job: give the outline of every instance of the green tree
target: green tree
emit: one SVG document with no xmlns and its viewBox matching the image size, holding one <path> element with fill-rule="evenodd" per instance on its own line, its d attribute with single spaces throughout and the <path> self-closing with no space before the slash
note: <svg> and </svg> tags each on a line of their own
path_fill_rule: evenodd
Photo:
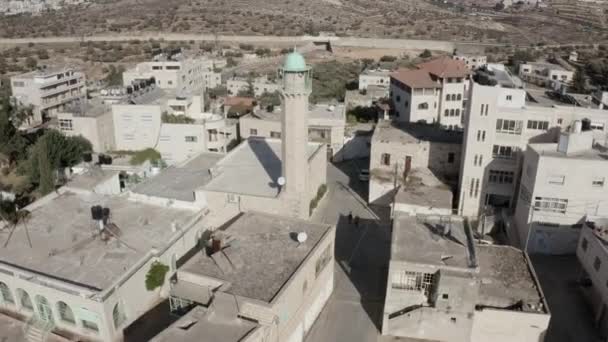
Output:
<svg viewBox="0 0 608 342">
<path fill-rule="evenodd" d="M 428 58 L 432 56 L 432 54 L 430 50 L 426 49 L 419 55 L 419 57 L 424 58 Z"/>
<path fill-rule="evenodd" d="M 259 101 L 260 105 L 268 111 L 271 112 L 273 111 L 275 107 L 281 105 L 281 100 L 280 95 L 278 91 L 274 91 L 276 92 L 268 93 L 270 92 L 265 92 L 260 96 Z"/>
<path fill-rule="evenodd" d="M 145 286 L 148 291 L 155 290 L 157 288 L 162 287 L 165 281 L 165 276 L 169 270 L 168 266 L 158 261 L 152 262 L 152 264 L 147 274 L 146 273 Z"/>
<path fill-rule="evenodd" d="M 584 72 L 581 68 L 577 68 L 573 76 L 571 88 L 573 92 L 578 93 L 585 93 L 586 91 L 586 81 Z"/>
<path fill-rule="evenodd" d="M 382 62 L 393 62 L 397 60 L 397 57 L 389 55 L 385 55 L 380 58 L 381 63 Z"/>
<path fill-rule="evenodd" d="M 25 62 L 26 66 L 30 69 L 32 69 L 36 68 L 37 64 L 38 64 L 36 59 L 30 56 L 28 57 L 27 57 Z"/>
<path fill-rule="evenodd" d="M 247 80 L 247 87 L 244 89 L 239 90 L 237 96 L 246 97 L 252 97 L 254 96 L 254 92 L 253 81 L 251 77 L 250 76 Z"/>
<path fill-rule="evenodd" d="M 36 149 L 36 154 L 33 158 L 37 158 L 38 171 L 39 177 L 39 190 L 43 195 L 49 193 L 55 189 L 55 181 L 56 177 L 55 173 L 55 169 L 52 164 L 47 153 L 45 153 L 48 149 L 47 142 L 42 140 L 40 148 Z"/>
<path fill-rule="evenodd" d="M 117 86 L 122 85 L 123 81 L 122 78 L 122 74 L 125 70 L 124 66 L 121 65 L 117 67 L 113 65 L 110 65 L 108 69 L 109 70 L 108 74 L 105 79 L 105 80 L 109 86 Z"/>
</svg>

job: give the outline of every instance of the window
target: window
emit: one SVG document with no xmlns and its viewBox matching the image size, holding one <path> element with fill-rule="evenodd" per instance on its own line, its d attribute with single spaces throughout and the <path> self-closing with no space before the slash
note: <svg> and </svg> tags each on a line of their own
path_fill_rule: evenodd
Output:
<svg viewBox="0 0 608 342">
<path fill-rule="evenodd" d="M 509 146 L 494 145 L 493 148 L 493 156 L 494 158 L 507 159 L 514 159 L 515 157 L 516 148 Z"/>
<path fill-rule="evenodd" d="M 418 109 L 425 110 L 423 109 L 427 109 L 429 108 L 428 103 L 424 102 L 426 103 L 421 103 L 418 105 Z"/>
<path fill-rule="evenodd" d="M 599 270 L 601 266 L 601 259 L 600 261 L 599 257 L 595 257 L 593 266 L 596 271 L 600 271 Z"/>
<path fill-rule="evenodd" d="M 234 194 L 228 193 L 227 196 L 227 203 L 238 203 L 238 196 Z"/>
<path fill-rule="evenodd" d="M 447 116 L 445 117 L 449 116 L 449 109 L 446 109 L 444 113 L 444 116 Z"/>
<path fill-rule="evenodd" d="M 0 303 L 9 304 L 14 304 L 15 301 L 11 292 L 7 285 L 3 282 L 0 282 Z"/>
<path fill-rule="evenodd" d="M 455 114 L 455 110 L 454 109 L 450 109 L 450 115 L 448 116 L 454 116 Z"/>
<path fill-rule="evenodd" d="M 446 94 L 446 101 L 450 101 L 451 97 L 450 94 Z"/>
<path fill-rule="evenodd" d="M 172 85 L 173 83 L 174 82 L 170 80 L 168 81 L 167 82 L 168 85 Z"/>
<path fill-rule="evenodd" d="M 185 142 L 197 142 L 197 140 L 198 140 L 196 136 L 185 136 Z"/>
<path fill-rule="evenodd" d="M 482 164 L 483 159 L 483 155 L 479 155 L 479 166 L 483 165 Z"/>
<path fill-rule="evenodd" d="M 390 166 L 390 154 L 384 153 L 381 156 L 381 161 L 382 165 Z"/>
<path fill-rule="evenodd" d="M 17 289 L 16 294 L 17 292 L 18 299 L 22 308 L 27 309 L 25 310 L 33 311 L 33 304 L 31 300 L 31 298 L 27 292 L 21 289 Z"/>
<path fill-rule="evenodd" d="M 23 81 L 14 81 L 13 83 L 13 87 L 23 87 L 25 86 L 25 82 Z"/>
<path fill-rule="evenodd" d="M 565 176 L 563 175 L 550 175 L 547 177 L 549 185 L 550 184 L 559 185 L 563 185 L 565 181 Z"/>
<path fill-rule="evenodd" d="M 152 70 L 161 70 L 163 69 L 162 66 L 152 66 Z"/>
<path fill-rule="evenodd" d="M 258 132 L 257 133 L 257 129 L 250 129 L 250 135 L 255 136 L 257 136 Z"/>
<path fill-rule="evenodd" d="M 486 104 L 485 107 L 484 115 L 487 116 L 488 116 L 488 112 L 489 106 L 490 105 Z"/>
<path fill-rule="evenodd" d="M 479 192 L 480 181 L 481 180 L 477 179 L 475 181 L 475 186 L 474 197 L 478 198 Z"/>
<path fill-rule="evenodd" d="M 496 132 L 498 133 L 515 134 L 521 134 L 522 122 L 522 121 L 511 120 L 501 119 L 497 119 L 496 128 Z"/>
<path fill-rule="evenodd" d="M 540 130 L 548 130 L 549 124 L 549 122 L 548 121 L 544 121 L 528 120 L 527 124 L 527 128 L 529 129 Z"/>
<path fill-rule="evenodd" d="M 535 211 L 549 212 L 562 213 L 562 214 L 566 212 L 568 201 L 567 199 L 563 199 L 543 197 L 535 197 L 534 208 Z"/>
<path fill-rule="evenodd" d="M 166 66 L 165 69 L 168 70 L 180 70 L 180 66 L 174 66 L 168 65 L 170 66 Z"/>
<path fill-rule="evenodd" d="M 474 185 L 474 180 L 475 179 L 471 180 L 469 192 L 469 196 L 472 197 L 473 197 Z"/>
<path fill-rule="evenodd" d="M 457 100 L 460 101 L 462 100 L 462 95 L 460 94 L 457 95 Z"/>
<path fill-rule="evenodd" d="M 480 116 L 483 116 L 484 114 L 484 109 L 485 105 L 483 104 L 481 104 L 480 112 Z"/>
<path fill-rule="evenodd" d="M 456 109 L 455 112 L 455 116 L 460 116 L 460 109 Z"/>
<path fill-rule="evenodd" d="M 583 251 L 587 251 L 588 246 L 588 242 L 586 238 L 582 238 L 581 243 L 581 247 Z"/>
<path fill-rule="evenodd" d="M 82 326 L 86 329 L 97 332 L 99 331 L 99 329 L 96 323 L 82 319 L 81 320 Z"/>
<path fill-rule="evenodd" d="M 126 316 L 119 302 L 114 306 L 113 310 L 113 314 L 112 312 L 114 326 L 117 331 L 121 325 L 126 321 Z"/>
<path fill-rule="evenodd" d="M 275 138 L 280 139 L 281 137 L 281 133 L 279 132 L 271 131 L 270 133 L 270 137 L 273 138 Z"/>
<path fill-rule="evenodd" d="M 595 122 L 591 122 L 590 126 L 591 130 L 597 130 L 604 131 L 604 124 L 602 123 Z"/>
<path fill-rule="evenodd" d="M 450 296 L 446 293 L 442 294 L 442 299 L 446 299 L 446 301 L 449 297 Z"/>
<path fill-rule="evenodd" d="M 604 177 L 594 177 L 592 180 L 592 186 L 595 187 L 603 187 L 604 185 Z"/>
<path fill-rule="evenodd" d="M 429 273 L 415 272 L 405 271 L 397 272 L 392 276 L 391 288 L 396 289 L 410 291 L 423 292 L 425 296 L 429 296 L 432 292 L 434 281 L 435 274 Z"/>
<path fill-rule="evenodd" d="M 72 131 L 73 129 L 73 121 L 70 119 L 59 119 L 58 121 L 60 130 L 67 131 Z"/>
<path fill-rule="evenodd" d="M 558 120 L 557 118 L 557 123 L 561 125 L 563 123 L 563 119 L 559 118 Z"/>
<path fill-rule="evenodd" d="M 59 315 L 61 321 L 66 322 L 73 324 L 75 324 L 75 318 L 72 309 L 65 302 L 61 301 L 57 303 L 57 308 Z"/>
<path fill-rule="evenodd" d="M 477 166 L 478 160 L 478 155 L 475 155 L 474 158 L 474 166 Z"/>
<path fill-rule="evenodd" d="M 396 97 L 396 102 L 400 102 L 401 100 L 400 96 L 398 94 Z"/>
<path fill-rule="evenodd" d="M 522 185 L 520 192 L 520 197 L 524 202 L 529 203 L 531 202 L 531 195 L 529 191 Z"/>
<path fill-rule="evenodd" d="M 512 101 L 512 95 L 506 95 L 506 100 L 508 101 Z"/>
<path fill-rule="evenodd" d="M 504 184 L 512 184 L 514 179 L 514 172 L 507 171 L 491 170 L 489 172 L 489 182 L 491 183 Z"/>
<path fill-rule="evenodd" d="M 322 253 L 316 263 L 315 268 L 315 277 L 317 278 L 331 260 L 332 258 L 332 253 L 333 251 L 331 243 Z"/>
<path fill-rule="evenodd" d="M 483 132 L 482 130 L 482 141 L 485 141 L 486 133 L 485 129 Z"/>
<path fill-rule="evenodd" d="M 448 163 L 452 164 L 453 163 L 454 163 L 455 158 L 455 154 L 453 153 L 448 153 Z"/>
</svg>

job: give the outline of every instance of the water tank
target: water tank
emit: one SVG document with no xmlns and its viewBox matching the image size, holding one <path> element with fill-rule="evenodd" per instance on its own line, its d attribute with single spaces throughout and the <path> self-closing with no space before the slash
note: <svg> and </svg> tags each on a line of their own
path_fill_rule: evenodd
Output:
<svg viewBox="0 0 608 342">
<path fill-rule="evenodd" d="M 88 163 L 91 162 L 92 162 L 92 154 L 89 152 L 83 154 L 83 161 Z"/>
<path fill-rule="evenodd" d="M 91 207 L 91 215 L 93 220 L 98 221 L 103 219 L 103 209 L 100 205 L 96 205 Z"/>
<path fill-rule="evenodd" d="M 110 209 L 106 207 L 105 207 L 103 208 L 102 209 L 102 220 L 105 222 L 103 223 L 107 223 L 110 215 Z"/>
<path fill-rule="evenodd" d="M 133 93 L 133 87 L 131 86 L 127 86 L 126 89 L 127 94 L 129 94 L 129 95 Z"/>
<path fill-rule="evenodd" d="M 581 121 L 581 130 L 583 131 L 587 131 L 591 130 L 591 121 L 587 118 L 586 118 Z"/>
</svg>

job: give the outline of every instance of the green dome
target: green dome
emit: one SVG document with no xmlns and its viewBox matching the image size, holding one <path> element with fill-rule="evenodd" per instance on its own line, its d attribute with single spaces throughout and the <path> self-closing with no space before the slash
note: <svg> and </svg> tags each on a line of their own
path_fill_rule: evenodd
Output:
<svg viewBox="0 0 608 342">
<path fill-rule="evenodd" d="M 296 52 L 293 52 L 288 54 L 284 62 L 283 69 L 285 71 L 299 72 L 308 70 L 308 66 L 307 66 L 304 58 L 300 53 Z"/>
</svg>

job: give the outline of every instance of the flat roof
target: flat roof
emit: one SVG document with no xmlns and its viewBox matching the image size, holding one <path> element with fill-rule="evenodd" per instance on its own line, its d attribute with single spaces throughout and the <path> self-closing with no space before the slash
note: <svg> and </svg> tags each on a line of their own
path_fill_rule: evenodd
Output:
<svg viewBox="0 0 608 342">
<path fill-rule="evenodd" d="M 83 172 L 74 176 L 66 185 L 67 188 L 74 188 L 84 190 L 90 190 L 92 191 L 95 186 L 104 181 L 116 176 L 118 173 L 117 171 L 103 170 L 99 165 L 94 165 L 89 167 Z M 84 163 L 79 165 L 85 165 Z"/>
<path fill-rule="evenodd" d="M 230 287 L 224 292 L 239 296 L 271 302 L 300 266 L 314 248 L 332 227 L 303 220 L 256 212 L 245 212 L 231 224 L 223 230 L 223 234 L 235 238 L 221 252 L 235 268 L 231 270 L 221 269 L 213 258 L 203 253 L 198 253 L 184 264 L 179 271 L 215 278 L 230 283 Z M 296 239 L 296 235 L 301 232 L 307 233 L 307 242 L 299 243 Z"/>
<path fill-rule="evenodd" d="M 519 301 L 523 301 L 523 311 L 530 312 L 540 311 L 545 312 L 547 308 L 540 305 L 543 301 L 537 280 L 531 271 L 531 265 L 529 264 L 522 251 L 511 246 L 485 245 L 476 245 L 476 252 L 480 270 L 479 274 L 480 280 L 480 288 L 478 300 L 478 304 L 491 306 L 502 307 L 510 306 Z"/>
<path fill-rule="evenodd" d="M 70 113 L 76 117 L 97 117 L 111 112 L 111 106 L 103 103 L 101 99 L 97 98 L 93 98 L 88 100 L 84 102 L 74 102 L 67 105 L 65 109 L 60 112 L 66 113 Z"/>
<path fill-rule="evenodd" d="M 467 243 L 463 219 L 455 216 L 449 216 L 450 220 L 442 219 L 439 215 L 419 217 L 398 213 L 394 219 L 391 249 L 391 261 L 403 261 L 420 264 L 463 268 L 474 268 Z M 450 234 L 444 235 L 445 227 L 450 227 Z"/>
<path fill-rule="evenodd" d="M 47 67 L 30 71 L 17 75 L 13 76 L 13 78 L 24 78 L 45 77 L 52 76 L 62 72 L 70 71 L 79 72 L 75 69 L 70 67 L 64 66 L 47 66 Z"/>
<path fill-rule="evenodd" d="M 399 203 L 438 208 L 443 208 L 452 209 L 453 193 L 447 185 L 442 184 L 440 180 L 435 177 L 429 169 L 419 169 L 415 168 L 410 171 L 409 180 L 406 184 L 399 189 L 395 196 L 395 202 Z"/>
<path fill-rule="evenodd" d="M 240 194 L 265 197 L 277 197 L 278 193 L 277 181 L 282 172 L 282 140 L 254 137 L 250 137 L 231 151 L 212 168 L 212 178 L 204 189 L 210 191 Z M 320 148 L 321 144 L 309 142 L 307 152 L 309 158 Z"/>
<path fill-rule="evenodd" d="M 163 247 L 173 234 L 171 227 L 174 222 L 179 228 L 196 213 L 192 211 L 156 206 L 130 201 L 124 196 L 106 196 L 84 191 L 75 192 L 61 188 L 56 192 L 33 203 L 26 208 L 30 213 L 25 224 L 18 224 L 7 247 L 2 249 L 0 260 L 22 268 L 94 289 L 101 290 L 109 286 L 128 269 L 135 264 L 151 249 Z M 120 240 L 112 236 L 108 242 L 101 241 L 98 232 L 98 225 L 91 217 L 91 208 L 94 204 L 110 208 L 110 222 L 116 226 Z"/>
<path fill-rule="evenodd" d="M 385 77 L 389 77 L 390 75 L 390 70 L 378 69 L 365 69 L 361 74 L 361 75 L 374 76 Z"/>
<path fill-rule="evenodd" d="M 417 143 L 421 141 L 426 141 L 446 143 L 461 144 L 463 139 L 463 133 L 459 131 L 445 130 L 434 125 L 419 123 L 396 123 L 386 120 L 381 120 L 376 126 L 372 139 L 373 142 L 392 143 L 399 143 L 404 144 Z"/>
<path fill-rule="evenodd" d="M 232 318 L 225 317 L 215 312 L 214 309 L 197 306 L 149 341 L 154 342 L 238 342 L 258 328 L 259 324 L 236 317 Z"/>
<path fill-rule="evenodd" d="M 308 113 L 309 119 L 319 119 L 338 120 L 343 122 L 345 115 L 345 104 L 317 104 L 315 105 L 310 105 Z M 280 110 L 269 112 L 264 110 L 260 110 L 253 113 L 247 115 L 263 120 L 272 121 L 280 121 L 284 113 Z"/>
<path fill-rule="evenodd" d="M 195 190 L 207 184 L 212 179 L 209 170 L 225 156 L 221 153 L 204 152 L 180 164 L 165 169 L 158 175 L 148 178 L 133 188 L 132 192 L 146 195 L 156 197 L 166 198 L 192 202 L 195 200 Z"/>
<path fill-rule="evenodd" d="M 591 148 L 576 152 L 572 152 L 567 154 L 564 152 L 558 151 L 558 143 L 540 143 L 538 144 L 529 144 L 528 146 L 536 152 L 542 157 L 550 157 L 557 158 L 574 159 L 591 160 L 604 161 L 608 161 L 608 149 L 597 146 L 597 145 Z"/>
<path fill-rule="evenodd" d="M 572 72 L 572 71 L 566 69 L 560 65 L 547 62 L 543 62 L 539 61 L 540 62 L 528 62 L 523 64 L 529 65 L 536 68 L 544 68 L 548 69 L 553 70 L 567 71 Z"/>
</svg>

